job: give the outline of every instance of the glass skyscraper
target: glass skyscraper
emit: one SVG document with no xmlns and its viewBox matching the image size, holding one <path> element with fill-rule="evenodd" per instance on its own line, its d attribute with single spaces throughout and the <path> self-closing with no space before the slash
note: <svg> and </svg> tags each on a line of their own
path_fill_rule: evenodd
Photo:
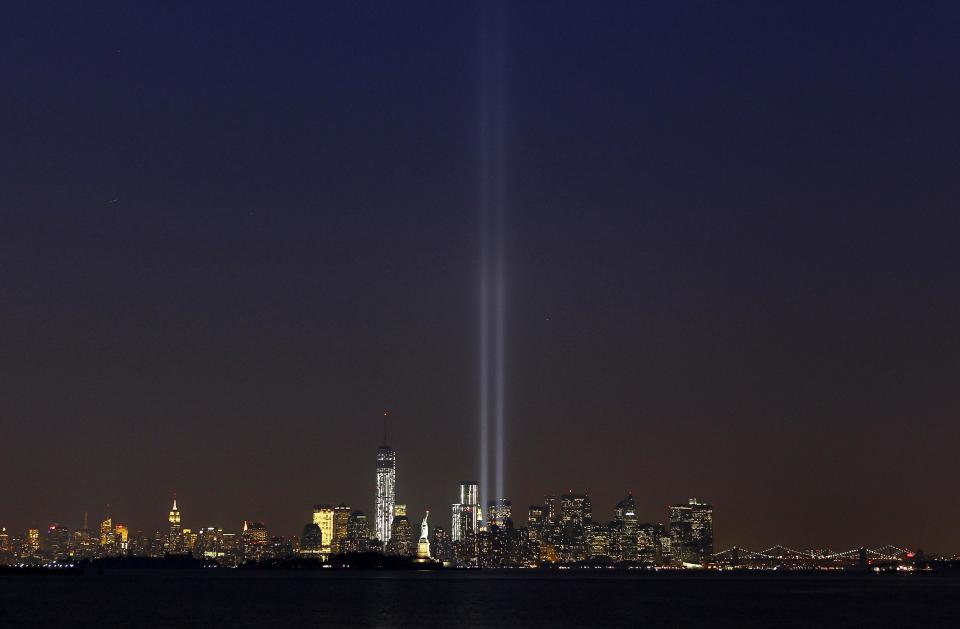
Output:
<svg viewBox="0 0 960 629">
<path fill-rule="evenodd" d="M 478 484 L 474 481 L 462 481 L 460 485 L 460 502 L 453 504 L 452 509 L 451 537 L 454 542 L 464 539 L 468 533 L 475 533 L 478 527 L 479 519 L 479 497 Z"/>
<path fill-rule="evenodd" d="M 391 534 L 391 527 L 394 514 L 396 495 L 396 452 L 385 443 L 377 449 L 376 484 L 376 494 L 375 533 L 378 540 L 385 545 L 389 541 Z"/>
</svg>

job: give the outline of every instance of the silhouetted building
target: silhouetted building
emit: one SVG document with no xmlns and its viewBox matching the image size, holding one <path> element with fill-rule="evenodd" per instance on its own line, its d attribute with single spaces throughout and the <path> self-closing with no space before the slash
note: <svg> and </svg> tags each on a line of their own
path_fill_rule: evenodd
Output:
<svg viewBox="0 0 960 629">
<path fill-rule="evenodd" d="M 300 554 L 319 558 L 322 554 L 324 548 L 322 529 L 318 524 L 311 522 L 304 526 L 300 542 Z"/>
<path fill-rule="evenodd" d="M 617 559 L 624 561 L 636 561 L 638 557 L 638 520 L 635 501 L 631 493 L 617 504 L 614 511 L 616 527 L 615 531 L 618 554 Z"/>
<path fill-rule="evenodd" d="M 672 555 L 675 560 L 687 563 L 700 564 L 707 560 L 713 553 L 713 506 L 700 502 L 695 498 L 691 498 L 686 505 L 680 504 L 672 506 L 669 510 L 670 520 L 670 538 Z"/>
</svg>

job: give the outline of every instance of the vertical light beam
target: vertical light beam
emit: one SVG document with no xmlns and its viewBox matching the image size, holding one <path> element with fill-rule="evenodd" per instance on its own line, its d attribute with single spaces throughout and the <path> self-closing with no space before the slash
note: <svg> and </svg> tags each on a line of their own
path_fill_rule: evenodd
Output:
<svg viewBox="0 0 960 629">
<path fill-rule="evenodd" d="M 480 117 L 480 194 L 479 211 L 480 251 L 479 274 L 479 389 L 479 426 L 480 474 L 479 478 L 480 504 L 486 506 L 490 478 L 489 467 L 489 404 L 490 388 L 489 384 L 490 366 L 489 352 L 490 348 L 489 285 L 489 257 L 488 211 L 489 197 L 486 186 L 488 161 L 486 144 L 483 140 L 487 133 L 488 117 L 481 98 Z M 485 91 L 485 73 L 481 70 L 481 94 Z"/>
<path fill-rule="evenodd" d="M 500 2 L 481 2 L 479 6 L 480 16 L 479 156 L 479 199 L 480 265 L 479 370 L 480 504 L 485 508 L 489 507 L 491 488 L 491 467 L 494 482 L 493 497 L 497 500 L 503 499 L 505 491 L 505 312 L 505 247 L 504 224 L 506 201 L 505 168 L 504 75 L 503 6 Z"/>
<path fill-rule="evenodd" d="M 497 292 L 496 315 L 496 488 L 495 499 L 499 501 L 505 498 L 504 478 L 505 456 L 504 448 L 505 432 L 505 401 L 504 397 L 505 375 L 505 257 L 504 226 L 506 199 L 505 172 L 505 131 L 504 56 L 503 5 L 496 2 L 493 6 L 496 15 L 493 57 L 495 79 L 493 89 L 492 105 L 495 123 L 494 134 L 495 149 L 494 154 L 494 172 L 496 236 L 496 284 Z"/>
</svg>

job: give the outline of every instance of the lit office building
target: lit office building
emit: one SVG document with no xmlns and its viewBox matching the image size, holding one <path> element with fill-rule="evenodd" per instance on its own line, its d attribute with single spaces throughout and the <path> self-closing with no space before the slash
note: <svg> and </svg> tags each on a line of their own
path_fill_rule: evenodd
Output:
<svg viewBox="0 0 960 629">
<path fill-rule="evenodd" d="M 547 519 L 547 508 L 543 505 L 530 505 L 528 509 L 528 515 L 526 531 L 527 539 L 527 546 L 525 550 L 525 558 L 527 563 L 534 564 L 546 559 L 541 555 L 546 551 L 549 532 L 549 523 Z"/>
<path fill-rule="evenodd" d="M 576 494 L 571 491 L 560 496 L 560 532 L 558 551 L 561 562 L 574 562 L 586 558 L 588 552 L 587 548 L 586 529 L 592 522 L 592 506 L 588 494 Z"/>
<path fill-rule="evenodd" d="M 598 523 L 592 523 L 586 527 L 587 554 L 591 558 L 609 558 L 611 555 L 610 551 L 611 543 L 611 527 Z"/>
<path fill-rule="evenodd" d="M 71 540 L 70 531 L 65 527 L 56 523 L 52 523 L 45 532 L 44 547 L 44 554 L 48 557 L 56 561 L 61 561 L 69 559 L 71 552 Z"/>
<path fill-rule="evenodd" d="M 188 528 L 184 528 L 182 532 L 182 546 L 183 552 L 193 553 L 192 552 L 197 540 L 197 533 Z"/>
<path fill-rule="evenodd" d="M 265 525 L 261 523 L 244 521 L 243 530 L 241 536 L 241 546 L 243 559 L 257 561 L 266 557 L 268 553 L 270 544 L 270 538 L 269 531 Z"/>
<path fill-rule="evenodd" d="M 530 538 L 536 541 L 542 541 L 545 530 L 548 524 L 547 515 L 547 508 L 543 505 L 530 505 L 528 511 L 528 518 L 527 522 Z"/>
<path fill-rule="evenodd" d="M 351 507 L 343 503 L 341 503 L 334 508 L 332 538 L 330 545 L 332 553 L 337 553 L 344 552 L 342 546 L 347 537 L 348 530 L 351 513 Z"/>
<path fill-rule="evenodd" d="M 127 527 L 121 523 L 117 523 L 114 528 L 114 535 L 115 543 L 121 552 L 127 552 L 129 545 L 129 533 Z"/>
<path fill-rule="evenodd" d="M 571 521 L 577 521 L 582 525 L 592 522 L 592 505 L 588 494 L 576 494 L 571 491 L 562 495 L 560 499 L 560 520 L 561 524 Z"/>
<path fill-rule="evenodd" d="M 109 551 L 113 549 L 115 545 L 115 534 L 111 517 L 108 517 L 100 523 L 100 547 Z"/>
<path fill-rule="evenodd" d="M 512 504 L 510 500 L 504 499 L 499 499 L 488 503 L 488 510 L 487 514 L 488 520 L 488 526 L 494 526 L 503 527 L 507 526 L 508 522 L 512 525 Z"/>
<path fill-rule="evenodd" d="M 398 503 L 395 507 L 395 514 L 391 528 L 391 535 L 386 547 L 386 553 L 391 555 L 408 556 L 412 556 L 413 552 L 412 531 L 406 512 L 406 505 Z"/>
<path fill-rule="evenodd" d="M 181 523 L 181 515 L 177 505 L 176 497 L 174 496 L 171 510 L 168 515 L 168 522 L 169 526 L 167 540 L 165 548 L 166 552 L 171 553 L 178 553 L 183 552 L 184 548 L 183 539 L 183 533 Z"/>
<path fill-rule="evenodd" d="M 462 481 L 460 485 L 459 502 L 452 505 L 451 536 L 452 542 L 462 541 L 468 532 L 473 533 L 478 531 L 481 516 L 480 512 L 478 484 L 473 481 Z"/>
<path fill-rule="evenodd" d="M 459 503 L 454 503 L 451 507 L 451 541 L 454 542 L 459 541 L 462 537 L 463 527 L 461 523 L 462 515 L 462 505 Z"/>
<path fill-rule="evenodd" d="M 40 550 L 40 531 L 36 528 L 30 528 L 27 532 L 27 543 L 28 549 L 31 554 L 37 554 Z"/>
<path fill-rule="evenodd" d="M 560 506 L 559 499 L 554 495 L 544 495 L 544 505 L 547 515 L 547 521 L 552 524 L 557 524 L 560 520 Z"/>
<path fill-rule="evenodd" d="M 655 561 L 658 550 L 658 542 L 659 538 L 658 525 L 644 523 L 637 526 L 637 560 L 647 563 L 651 563 Z"/>
<path fill-rule="evenodd" d="M 225 557 L 224 533 L 222 529 L 213 527 L 207 527 L 198 530 L 194 547 L 194 555 L 212 559 L 220 559 Z"/>
<path fill-rule="evenodd" d="M 334 508 L 326 504 L 314 505 L 312 522 L 321 528 L 323 543 L 321 553 L 325 556 L 329 556 L 332 546 L 334 522 Z"/>
<path fill-rule="evenodd" d="M 385 545 L 390 540 L 396 495 L 396 452 L 385 443 L 377 449 L 376 480 L 376 494 L 375 533 L 378 540 Z"/>
<path fill-rule="evenodd" d="M 359 510 L 355 510 L 350 514 L 350 518 L 348 523 L 347 536 L 341 552 L 349 552 L 354 553 L 367 551 L 369 547 L 369 533 L 367 517 L 363 511 Z"/>
<path fill-rule="evenodd" d="M 442 562 L 451 561 L 453 557 L 453 550 L 452 543 L 448 534 L 441 526 L 434 526 L 432 532 L 432 539 L 431 546 L 434 557 Z"/>
<path fill-rule="evenodd" d="M 220 547 L 223 558 L 222 563 L 229 565 L 236 565 L 242 561 L 242 534 L 221 532 L 218 528 L 218 534 L 220 538 Z"/>
</svg>

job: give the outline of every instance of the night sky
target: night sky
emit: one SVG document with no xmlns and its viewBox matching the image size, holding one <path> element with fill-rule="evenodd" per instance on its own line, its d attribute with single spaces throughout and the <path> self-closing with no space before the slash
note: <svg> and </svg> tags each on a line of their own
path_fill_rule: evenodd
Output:
<svg viewBox="0 0 960 629">
<path fill-rule="evenodd" d="M 145 532 L 164 527 L 172 490 L 177 492 L 185 526 L 240 528 L 243 519 L 260 520 L 281 535 L 299 532 L 316 502 L 344 502 L 371 513 L 382 409 L 392 409 L 388 441 L 398 450 L 398 497 L 417 519 L 427 507 L 446 528 L 460 478 L 477 478 L 478 143 L 480 40 L 478 5 L 465 2 L 228 2 L 7 3 L 0 17 L 0 522 L 15 531 L 55 521 L 77 528 L 85 511 L 97 522 L 110 502 L 115 518 Z M 960 341 L 959 337 L 960 10 L 955 3 L 575 2 L 512 3 L 505 10 L 507 493 L 519 518 L 548 491 L 589 490 L 599 520 L 631 489 L 645 521 L 665 521 L 667 505 L 695 496 L 716 507 L 717 547 L 903 545 L 957 551 Z"/>
</svg>

